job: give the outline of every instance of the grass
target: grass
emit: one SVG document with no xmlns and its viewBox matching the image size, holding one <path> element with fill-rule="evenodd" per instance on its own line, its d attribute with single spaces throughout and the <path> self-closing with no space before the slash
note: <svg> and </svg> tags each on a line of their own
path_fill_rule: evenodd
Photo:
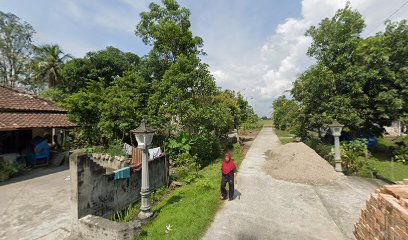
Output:
<svg viewBox="0 0 408 240">
<path fill-rule="evenodd" d="M 377 172 L 377 176 L 378 175 L 393 182 L 400 181 L 404 179 L 408 178 L 408 165 L 401 163 L 397 162 L 385 161 L 380 161 L 376 159 L 371 158 L 369 161 L 372 168 L 373 168 L 378 171 Z"/>
<path fill-rule="evenodd" d="M 372 168 L 376 169 L 378 175 L 384 178 L 393 182 L 399 181 L 408 178 L 408 165 L 402 163 L 396 162 L 391 162 L 393 155 L 392 148 L 396 148 L 399 146 L 395 143 L 401 141 L 406 141 L 406 137 L 401 137 L 385 136 L 377 139 L 378 143 L 376 147 L 370 150 L 373 157 L 369 160 Z"/>
<path fill-rule="evenodd" d="M 153 208 L 159 215 L 154 220 L 142 228 L 141 236 L 135 239 L 168 239 L 165 232 L 167 225 L 171 224 L 171 239 L 201 239 L 214 217 L 220 205 L 219 194 L 220 174 L 220 169 L 223 159 L 219 158 L 211 164 L 197 172 L 200 177 L 189 183 L 185 184 L 181 187 L 168 194 L 162 201 Z M 238 167 L 244 158 L 244 154 L 241 150 L 241 153 L 235 151 L 233 158 Z"/>
<path fill-rule="evenodd" d="M 293 136 L 293 135 L 286 131 L 284 131 L 274 128 L 274 131 L 275 133 L 278 137 L 281 143 L 284 144 L 290 143 L 294 141 Z"/>
<path fill-rule="evenodd" d="M 269 119 L 271 120 L 260 120 L 259 123 L 264 126 L 267 127 L 272 127 L 273 125 L 273 120 Z"/>
</svg>

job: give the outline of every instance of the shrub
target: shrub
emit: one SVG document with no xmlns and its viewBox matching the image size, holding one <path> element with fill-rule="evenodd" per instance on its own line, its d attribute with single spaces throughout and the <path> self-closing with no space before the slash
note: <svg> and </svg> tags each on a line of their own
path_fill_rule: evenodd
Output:
<svg viewBox="0 0 408 240">
<path fill-rule="evenodd" d="M 198 164 L 197 157 L 198 156 L 191 155 L 191 151 L 192 145 L 196 142 L 196 138 L 189 137 L 185 132 L 180 132 L 175 136 L 171 138 L 170 137 L 166 143 L 166 149 L 170 157 L 171 163 L 171 165 L 176 167 L 181 166 L 189 166 L 196 165 Z"/>
<path fill-rule="evenodd" d="M 233 144 L 234 153 L 236 154 L 240 154 L 242 152 L 242 148 L 240 144 L 238 143 L 234 143 L 236 144 Z"/>
<path fill-rule="evenodd" d="M 317 138 L 310 137 L 303 140 L 303 141 L 306 145 L 315 150 L 316 150 L 317 146 L 321 144 L 322 144 L 321 140 Z"/>
<path fill-rule="evenodd" d="M 221 146 L 219 138 L 212 133 L 207 131 L 202 131 L 195 137 L 196 141 L 193 144 L 191 150 L 191 155 L 197 156 L 198 164 L 198 165 L 202 167 L 206 166 L 219 156 L 221 151 Z"/>
<path fill-rule="evenodd" d="M 2 181 L 6 180 L 14 175 L 15 175 L 22 171 L 23 170 L 23 166 L 15 162 L 11 163 L 4 161 L 6 162 L 0 162 L 0 181 Z"/>
<path fill-rule="evenodd" d="M 365 139 L 358 139 L 348 142 L 342 142 L 341 145 L 341 156 L 342 162 L 343 172 L 348 175 L 355 173 L 357 173 L 364 166 L 365 162 L 364 156 L 367 151 L 367 140 Z"/>
<path fill-rule="evenodd" d="M 127 155 L 123 150 L 123 143 L 119 140 L 112 140 L 108 145 L 107 147 L 99 146 L 84 148 L 84 151 L 87 153 L 101 153 L 108 154 L 112 156 L 127 156 Z"/>
<path fill-rule="evenodd" d="M 399 162 L 406 164 L 408 164 L 408 146 L 401 146 L 401 147 L 395 150 L 395 152 L 394 159 Z"/>
<path fill-rule="evenodd" d="M 242 123 L 241 128 L 244 130 L 254 130 L 262 128 L 262 124 L 261 123 L 257 121 L 258 122 L 246 122 Z"/>
<path fill-rule="evenodd" d="M 303 142 L 311 148 L 316 151 L 316 153 L 326 160 L 331 164 L 334 165 L 334 160 L 332 152 L 332 147 L 334 146 L 330 145 L 324 144 L 320 139 L 312 137 L 308 137 L 308 138 L 303 141 Z"/>
</svg>

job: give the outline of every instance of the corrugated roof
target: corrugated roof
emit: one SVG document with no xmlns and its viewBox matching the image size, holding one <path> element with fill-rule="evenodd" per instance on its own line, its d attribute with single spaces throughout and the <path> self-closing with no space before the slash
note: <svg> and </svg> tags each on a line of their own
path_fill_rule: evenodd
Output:
<svg viewBox="0 0 408 240">
<path fill-rule="evenodd" d="M 33 111 L 54 112 L 64 112 L 62 113 L 68 112 L 63 108 L 59 107 L 47 100 L 39 97 L 33 94 L 32 94 L 0 85 L 0 111 L 25 111 L 29 112 Z"/>
<path fill-rule="evenodd" d="M 63 128 L 76 127 L 76 125 L 68 120 L 67 115 L 63 113 L 33 113 L 13 112 L 15 113 L 7 112 L 0 112 L 0 130 L 9 130 L 29 128 Z"/>
</svg>

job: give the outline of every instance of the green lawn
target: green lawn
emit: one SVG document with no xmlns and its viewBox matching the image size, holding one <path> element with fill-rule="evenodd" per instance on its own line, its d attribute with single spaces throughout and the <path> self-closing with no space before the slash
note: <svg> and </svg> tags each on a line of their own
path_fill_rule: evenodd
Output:
<svg viewBox="0 0 408 240">
<path fill-rule="evenodd" d="M 273 125 L 273 120 L 260 120 L 259 123 L 264 126 L 268 127 L 272 127 Z"/>
<path fill-rule="evenodd" d="M 397 162 L 385 161 L 380 161 L 376 159 L 370 159 L 370 161 L 371 167 L 377 170 L 377 175 L 378 175 L 389 180 L 394 182 L 402 180 L 408 178 L 408 165 Z"/>
<path fill-rule="evenodd" d="M 378 172 L 377 174 L 384 178 L 394 182 L 402 180 L 408 177 L 408 165 L 397 162 L 392 162 L 391 160 L 393 156 L 392 149 L 398 147 L 396 142 L 404 140 L 404 137 L 399 137 L 385 136 L 377 139 L 378 145 L 374 149 L 370 149 L 371 154 L 374 158 L 370 159 L 370 163 Z"/>
<path fill-rule="evenodd" d="M 274 132 L 275 132 L 279 139 L 282 144 L 290 143 L 294 141 L 293 136 L 293 135 L 286 131 L 284 131 L 274 128 Z"/>
<path fill-rule="evenodd" d="M 141 236 L 135 239 L 166 239 L 166 225 L 170 224 L 172 229 L 171 234 L 171 239 L 200 239 L 208 228 L 218 209 L 221 203 L 219 199 L 220 171 L 222 159 L 221 157 L 213 163 L 198 172 L 201 177 L 189 184 L 183 186 L 175 190 L 163 199 L 159 204 L 154 207 L 154 211 L 158 212 L 158 216 L 150 223 L 142 228 L 142 232 Z M 233 157 L 235 163 L 239 166 L 244 157 L 243 154 L 234 154 Z"/>
</svg>

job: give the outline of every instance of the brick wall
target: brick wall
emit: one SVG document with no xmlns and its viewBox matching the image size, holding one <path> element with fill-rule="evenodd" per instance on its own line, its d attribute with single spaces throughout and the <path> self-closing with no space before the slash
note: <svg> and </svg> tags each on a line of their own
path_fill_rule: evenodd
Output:
<svg viewBox="0 0 408 240">
<path fill-rule="evenodd" d="M 358 222 L 355 225 L 355 229 L 354 234 L 358 240 L 367 240 L 376 239 L 380 240 L 385 239 L 408 239 L 408 179 L 406 179 L 402 182 L 400 182 L 396 185 L 387 185 L 379 189 L 377 189 L 375 193 L 371 194 L 370 198 L 367 200 L 366 207 L 361 210 L 361 215 Z"/>
</svg>

